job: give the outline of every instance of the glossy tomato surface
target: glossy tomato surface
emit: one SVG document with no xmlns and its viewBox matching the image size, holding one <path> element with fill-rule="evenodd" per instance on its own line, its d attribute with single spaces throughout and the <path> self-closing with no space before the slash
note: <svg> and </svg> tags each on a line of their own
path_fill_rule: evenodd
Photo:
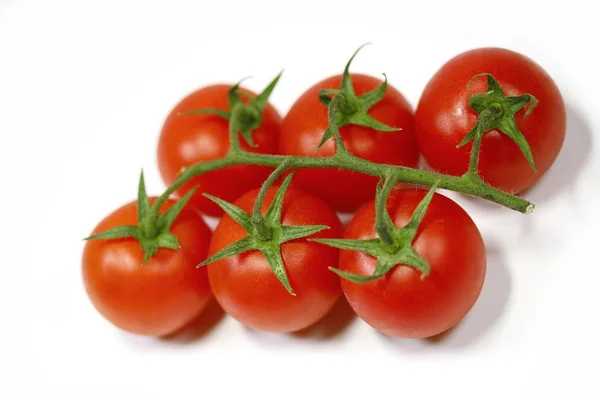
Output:
<svg viewBox="0 0 600 400">
<path fill-rule="evenodd" d="M 394 132 L 385 132 L 353 125 L 345 126 L 339 129 L 345 145 L 352 154 L 374 162 L 414 167 L 418 164 L 419 154 L 413 126 L 413 112 L 411 106 L 399 91 L 388 85 L 385 95 L 369 112 L 372 117 L 385 124 L 403 130 Z M 306 91 L 293 105 L 283 120 L 279 145 L 280 153 L 286 155 L 311 156 L 332 156 L 335 152 L 335 144 L 332 138 L 317 151 L 317 147 L 328 125 L 327 108 L 318 100 L 319 91 L 323 89 L 340 89 L 342 77 L 338 75 L 321 81 Z M 360 205 L 374 197 L 378 179 L 356 172 L 332 169 L 302 169 L 295 175 L 294 182 L 306 190 L 320 197 L 333 207 L 336 211 L 349 212 L 356 210 Z M 357 97 L 376 88 L 382 84 L 381 80 L 370 76 L 359 74 L 351 74 L 354 87 Z"/>
<path fill-rule="evenodd" d="M 424 338 L 442 333 L 458 323 L 474 305 L 482 289 L 486 267 L 486 256 L 484 243 L 478 229 L 467 213 L 457 203 L 437 193 L 433 198 L 413 242 L 414 249 L 430 264 L 431 272 L 421 280 L 421 272 L 407 265 L 398 265 L 383 277 L 364 284 L 354 283 L 342 278 L 342 288 L 347 299 L 360 318 L 385 335 L 407 338 Z M 390 215 L 395 225 L 401 227 L 407 224 L 415 208 L 427 193 L 423 190 L 403 189 L 392 194 L 388 203 Z M 347 227 L 344 237 L 350 239 L 371 239 L 377 237 L 374 230 L 375 214 L 374 202 L 369 202 L 361 209 Z M 371 275 L 376 267 L 376 259 L 361 252 L 341 250 L 339 268 L 344 271 L 362 275 Z"/>
<path fill-rule="evenodd" d="M 468 106 L 469 96 L 487 91 L 487 77 L 476 78 L 467 90 L 467 83 L 477 74 L 490 73 L 496 79 L 507 96 L 517 96 L 528 93 L 534 95 L 540 103 L 528 117 L 524 119 L 525 109 L 516 113 L 515 118 L 518 126 L 530 145 L 538 173 L 532 170 L 519 148 L 509 137 L 497 130 L 486 132 L 482 141 L 479 165 L 479 173 L 487 183 L 509 193 L 519 193 L 532 186 L 553 164 L 563 145 L 566 129 L 566 111 L 562 96 L 553 80 L 537 63 L 522 55 L 508 50 L 496 48 L 482 48 L 463 53 L 447 62 L 432 78 L 423 92 L 415 115 L 415 125 L 419 146 L 424 157 L 431 167 L 440 172 L 453 175 L 460 175 L 467 171 L 472 143 L 460 148 L 456 147 L 477 122 L 477 113 Z"/>
<path fill-rule="evenodd" d="M 133 239 L 101 240 L 91 240 L 87 242 L 83 254 L 82 267 L 83 279 L 86 290 L 93 304 L 100 313 L 113 324 L 122 329 L 137 334 L 153 336 L 164 336 L 179 330 L 203 311 L 212 296 L 209 285 L 206 270 L 196 268 L 206 257 L 211 234 L 210 230 L 201 217 L 200 213 L 188 205 L 183 210 L 173 224 L 170 232 L 178 238 L 181 248 L 177 250 L 161 249 L 142 267 L 144 255 L 138 242 Z M 99 223 L 92 233 L 95 234 L 117 226 L 137 224 L 137 206 L 135 201 L 116 210 Z M 175 203 L 169 199 L 160 210 L 162 214 Z"/>
<path fill-rule="evenodd" d="M 291 332 L 300 330 L 314 324 L 329 312 L 341 294 L 339 278 L 327 268 L 338 264 L 338 250 L 324 245 L 308 241 L 303 238 L 282 244 L 281 253 L 291 286 L 297 296 L 290 295 L 272 271 L 267 261 L 260 251 L 251 251 L 215 262 L 208 265 L 209 280 L 216 298 L 226 312 L 243 324 L 257 330 L 279 332 Z M 339 237 L 341 233 L 341 223 L 335 212 L 320 199 L 295 189 L 289 187 L 284 198 L 282 217 L 282 225 L 328 225 L 330 229 L 314 234 L 310 237 Z M 213 254 L 247 235 L 243 228 L 226 215 L 221 220 L 215 231 L 210 244 L 209 255 Z M 251 212 L 258 190 L 252 190 L 237 200 L 235 204 L 247 212 Z M 263 204 L 263 214 L 268 208 L 278 187 L 269 188 Z"/>
<path fill-rule="evenodd" d="M 214 109 L 229 111 L 228 92 L 231 86 L 225 85 L 215 85 L 202 88 L 189 94 L 174 107 L 167 117 L 162 129 L 158 145 L 158 162 L 160 171 L 165 184 L 170 185 L 182 168 L 202 162 L 218 159 L 226 156 L 230 147 L 228 128 L 229 122 L 214 115 L 180 115 L 180 113 L 199 109 Z M 268 167 L 243 165 L 224 168 L 195 177 L 184 184 L 176 193 L 181 196 L 194 187 L 198 188 L 189 202 L 204 213 L 213 216 L 220 216 L 222 211 L 218 206 L 203 196 L 205 192 L 231 202 L 252 188 L 260 186 L 272 170 Z M 251 152 L 276 154 L 281 118 L 273 106 L 267 104 L 260 127 L 253 131 L 252 138 L 257 147 L 251 148 L 240 135 L 241 148 Z M 252 97 L 256 94 L 245 89 L 240 89 Z"/>
</svg>

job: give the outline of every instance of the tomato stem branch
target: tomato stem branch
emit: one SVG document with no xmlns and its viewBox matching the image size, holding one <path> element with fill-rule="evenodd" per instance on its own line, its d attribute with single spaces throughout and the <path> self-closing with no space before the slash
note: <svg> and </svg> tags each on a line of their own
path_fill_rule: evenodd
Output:
<svg viewBox="0 0 600 400">
<path fill-rule="evenodd" d="M 345 99 L 341 96 L 336 96 L 331 101 L 328 107 L 329 128 L 337 146 L 336 153 L 328 157 L 288 156 L 256 153 L 244 150 L 240 147 L 237 123 L 230 123 L 230 135 L 231 147 L 228 155 L 223 158 L 194 165 L 184 170 L 174 182 L 153 205 L 153 211 L 157 211 L 167 198 L 192 177 L 215 170 L 235 165 L 249 165 L 264 166 L 276 168 L 277 174 L 271 175 L 268 187 L 285 169 L 304 168 L 329 168 L 350 170 L 385 179 L 419 185 L 432 186 L 437 183 L 440 188 L 478 197 L 526 214 L 532 212 L 534 207 L 528 200 L 506 193 L 483 182 L 477 175 L 477 166 L 481 141 L 488 119 L 485 115 L 469 135 L 475 140 L 468 172 L 462 176 L 453 176 L 401 166 L 375 163 L 355 156 L 346 149 L 337 126 L 336 118 Z M 244 106 L 239 103 L 232 110 L 232 122 L 237 120 L 234 115 Z M 253 220 L 259 220 L 254 215 Z"/>
<path fill-rule="evenodd" d="M 470 157 L 469 167 L 467 173 L 472 175 L 478 177 L 478 166 L 479 156 L 483 133 L 479 127 L 475 127 L 476 131 Z"/>
<path fill-rule="evenodd" d="M 533 211 L 533 205 L 527 200 L 504 192 L 486 184 L 479 180 L 474 180 L 466 176 L 450 176 L 428 171 L 414 169 L 407 167 L 375 163 L 355 156 L 350 153 L 337 154 L 331 157 L 287 156 L 253 153 L 240 149 L 238 153 L 230 154 L 223 158 L 194 165 L 186 169 L 177 179 L 160 197 L 154 204 L 157 209 L 172 194 L 187 181 L 195 176 L 233 165 L 258 165 L 276 168 L 286 162 L 288 168 L 330 168 L 350 170 L 381 178 L 393 176 L 400 182 L 430 186 L 439 181 L 439 188 L 450 190 L 482 198 L 523 213 L 529 213 Z"/>
</svg>

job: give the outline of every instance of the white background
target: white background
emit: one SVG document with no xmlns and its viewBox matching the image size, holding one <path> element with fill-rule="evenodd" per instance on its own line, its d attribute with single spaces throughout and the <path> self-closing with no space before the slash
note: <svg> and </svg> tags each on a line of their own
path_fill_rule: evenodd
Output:
<svg viewBox="0 0 600 400">
<path fill-rule="evenodd" d="M 373 1 L 238 1 L 34 1 L 0 0 L 0 113 L 1 235 L 0 290 L 3 325 L 0 344 L 0 399 L 49 398 L 74 394 L 87 398 L 135 399 L 222 398 L 347 398 L 466 399 L 547 398 L 599 399 L 597 374 L 600 351 L 600 264 L 597 257 L 600 190 L 599 25 L 591 1 Z M 249 331 L 213 308 L 206 322 L 199 323 L 176 340 L 166 341 L 137 337 L 120 332 L 99 316 L 86 297 L 80 275 L 81 240 L 105 214 L 134 198 L 140 167 L 145 169 L 149 191 L 158 195 L 164 188 L 157 171 L 155 151 L 159 129 L 168 111 L 182 96 L 201 85 L 253 76 L 246 85 L 258 91 L 282 68 L 287 68 L 271 100 L 283 114 L 304 89 L 326 76 L 340 72 L 351 53 L 363 42 L 373 42 L 357 57 L 353 70 L 377 75 L 386 71 L 391 82 L 415 105 L 426 82 L 443 62 L 461 52 L 477 46 L 503 46 L 526 54 L 542 65 L 558 83 L 568 107 L 568 134 L 561 156 L 542 182 L 526 195 L 538 206 L 529 216 L 453 194 L 479 225 L 489 249 L 487 281 L 478 303 L 464 321 L 439 342 L 392 340 L 377 334 L 343 307 L 304 336 L 267 335 Z"/>
</svg>

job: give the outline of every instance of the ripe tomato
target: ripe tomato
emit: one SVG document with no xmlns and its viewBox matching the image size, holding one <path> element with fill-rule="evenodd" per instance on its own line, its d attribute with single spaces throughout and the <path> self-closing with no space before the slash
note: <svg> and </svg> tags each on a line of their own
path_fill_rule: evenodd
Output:
<svg viewBox="0 0 600 400">
<path fill-rule="evenodd" d="M 414 167 L 418 164 L 419 153 L 413 127 L 413 114 L 411 106 L 399 91 L 389 85 L 382 100 L 370 109 L 369 115 L 386 125 L 403 129 L 395 132 L 385 132 L 354 125 L 347 125 L 339 129 L 346 148 L 355 156 L 375 162 Z M 333 139 L 328 140 L 317 153 L 317 147 L 328 125 L 327 108 L 319 102 L 318 94 L 323 89 L 340 89 L 342 76 L 338 75 L 319 82 L 305 92 L 293 105 L 282 122 L 279 150 L 280 154 L 289 155 L 326 157 L 334 154 L 336 149 Z M 374 197 L 378 179 L 356 172 L 332 169 L 302 169 L 295 174 L 294 182 L 306 190 L 317 195 L 338 211 L 349 212 L 356 210 L 361 204 Z M 383 82 L 376 78 L 359 74 L 351 74 L 353 84 L 357 97 L 379 87 Z"/>
<path fill-rule="evenodd" d="M 303 238 L 281 244 L 281 255 L 291 285 L 296 295 L 290 295 L 272 271 L 267 261 L 260 251 L 250 251 L 214 262 L 208 265 L 208 276 L 215 297 L 226 312 L 243 324 L 258 330 L 280 332 L 290 332 L 300 330 L 309 326 L 316 322 L 329 312 L 341 294 L 339 278 L 327 268 L 338 263 L 338 250 L 328 246 L 308 241 Z M 326 225 L 331 228 L 317 233 L 310 237 L 338 237 L 341 233 L 341 223 L 337 215 L 322 200 L 289 187 L 284 198 L 281 225 Z M 246 236 L 245 230 L 226 214 L 216 228 L 209 247 L 209 256 Z M 250 214 L 259 189 L 248 192 L 234 204 Z M 279 186 L 273 186 L 267 192 L 262 208 L 263 214 L 267 210 Z"/>
<path fill-rule="evenodd" d="M 467 84 L 478 73 L 490 73 L 498 81 L 506 96 L 516 96 L 528 93 L 533 95 L 539 100 L 539 104 L 528 117 L 524 119 L 525 109 L 514 114 L 517 125 L 529 143 L 538 172 L 534 172 L 516 144 L 506 135 L 495 129 L 485 134 L 482 141 L 479 163 L 479 174 L 485 182 L 506 192 L 519 193 L 532 186 L 552 165 L 563 144 L 566 128 L 566 109 L 559 90 L 549 75 L 537 64 L 522 55 L 508 50 L 496 48 L 482 48 L 463 53 L 447 62 L 433 77 L 425 88 L 416 111 L 415 124 L 419 146 L 424 157 L 431 167 L 440 172 L 453 175 L 460 175 L 467 171 L 472 143 L 460 148 L 455 148 L 475 125 L 478 114 L 469 107 L 468 100 L 472 94 L 487 91 L 487 79 L 483 76 L 474 80 L 468 91 Z"/>
<path fill-rule="evenodd" d="M 478 229 L 467 213 L 452 200 L 439 194 L 435 194 L 420 225 L 413 243 L 414 250 L 430 264 L 431 272 L 422 279 L 420 271 L 405 265 L 398 265 L 382 278 L 361 284 L 342 279 L 342 289 L 351 306 L 361 319 L 386 335 L 409 338 L 423 338 L 438 334 L 457 324 L 470 310 L 479 296 L 484 280 L 486 265 L 486 256 L 484 243 Z M 403 189 L 392 193 L 388 201 L 388 209 L 395 226 L 402 227 L 408 223 L 414 210 L 427 192 L 419 189 Z M 375 216 L 374 202 L 369 202 L 360 209 L 347 228 L 344 237 L 348 239 L 371 239 L 377 237 L 374 230 Z M 341 250 L 339 267 L 342 271 L 363 275 L 372 275 L 377 262 L 374 257 L 357 251 Z"/>
<path fill-rule="evenodd" d="M 137 240 L 131 238 L 114 240 L 89 240 L 84 248 L 82 264 L 83 281 L 87 292 L 93 304 L 101 314 L 117 327 L 133 333 L 154 336 L 165 336 L 183 327 L 201 313 L 212 297 L 206 271 L 195 267 L 206 258 L 211 233 L 198 211 L 186 205 L 173 224 L 170 232 L 178 238 L 181 247 L 177 250 L 161 249 L 142 266 L 144 255 Z M 94 230 L 93 234 L 123 225 L 137 225 L 137 202 L 131 202 L 118 209 L 106 217 Z M 163 213 L 176 202 L 168 200 L 159 211 Z"/>
<path fill-rule="evenodd" d="M 229 111 L 228 100 L 228 91 L 231 86 L 225 85 L 212 85 L 195 91 L 184 98 L 171 110 L 163 126 L 158 145 L 158 162 L 163 181 L 168 185 L 172 184 L 181 169 L 198 163 L 221 158 L 227 155 L 230 147 L 228 132 L 229 122 L 219 117 L 212 115 L 180 115 L 178 113 L 200 109 L 214 109 Z M 250 189 L 260 186 L 273 170 L 267 167 L 242 165 L 225 168 L 198 176 L 189 180 L 175 194 L 182 196 L 194 187 L 198 188 L 189 203 L 207 215 L 220 216 L 223 212 L 218 206 L 203 196 L 205 192 L 231 202 Z M 245 150 L 260 153 L 276 154 L 281 119 L 280 115 L 271 105 L 267 104 L 260 127 L 253 131 L 252 137 L 256 147 L 252 148 L 240 137 L 241 147 Z M 242 93 L 255 97 L 255 93 L 241 88 Z"/>
</svg>

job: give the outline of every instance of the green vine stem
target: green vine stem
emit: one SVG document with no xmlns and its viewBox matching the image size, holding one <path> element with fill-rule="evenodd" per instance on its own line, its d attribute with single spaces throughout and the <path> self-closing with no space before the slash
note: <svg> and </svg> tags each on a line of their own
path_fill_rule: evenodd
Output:
<svg viewBox="0 0 600 400">
<path fill-rule="evenodd" d="M 375 163 L 355 156 L 347 151 L 343 145 L 336 122 L 336 117 L 338 109 L 343 101 L 343 97 L 335 96 L 328 106 L 330 127 L 337 144 L 335 155 L 328 157 L 288 156 L 252 153 L 244 150 L 239 146 L 239 132 L 234 124 L 230 124 L 230 134 L 231 146 L 229 154 L 223 158 L 194 165 L 184 170 L 175 181 L 159 198 L 152 207 L 157 210 L 177 189 L 190 179 L 198 175 L 233 165 L 255 165 L 279 168 L 284 164 L 287 169 L 306 168 L 334 168 L 355 171 L 385 179 L 393 178 L 397 182 L 401 182 L 419 185 L 432 186 L 437 183 L 439 188 L 479 197 L 525 214 L 531 213 L 535 206 L 526 199 L 506 193 L 487 184 L 479 179 L 473 179 L 472 174 L 466 174 L 462 176 L 453 176 L 401 166 Z M 243 107 L 243 103 L 238 103 L 235 107 Z M 234 107 L 232 113 L 237 112 Z"/>
</svg>

